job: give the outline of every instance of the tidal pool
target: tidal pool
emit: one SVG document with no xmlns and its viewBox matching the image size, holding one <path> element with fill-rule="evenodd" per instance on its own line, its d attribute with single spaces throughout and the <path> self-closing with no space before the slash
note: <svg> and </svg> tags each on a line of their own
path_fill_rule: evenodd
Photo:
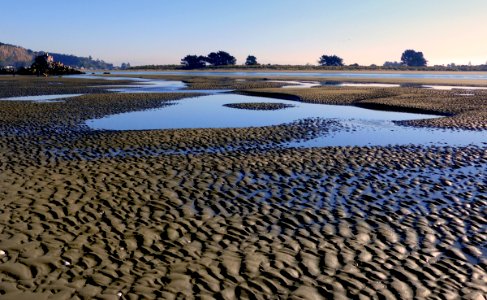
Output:
<svg viewBox="0 0 487 300">
<path fill-rule="evenodd" d="M 248 96 L 233 94 L 222 94 L 190 98 L 172 102 L 174 105 L 156 109 L 118 114 L 98 119 L 89 120 L 85 123 L 91 128 L 98 130 L 140 130 L 194 128 L 224 128 L 257 127 L 283 124 L 307 118 L 320 118 L 337 120 L 343 125 L 343 129 L 313 140 L 290 143 L 283 146 L 297 147 L 385 145 L 423 144 L 434 145 L 481 145 L 487 141 L 485 133 L 472 131 L 459 131 L 443 129 L 417 128 L 396 125 L 393 121 L 436 118 L 440 116 L 432 115 L 373 110 L 352 106 L 311 104 L 287 100 Z M 237 109 L 224 106 L 224 104 L 241 103 L 252 103 L 254 102 L 281 103 L 294 105 L 284 110 L 265 111 Z"/>
</svg>

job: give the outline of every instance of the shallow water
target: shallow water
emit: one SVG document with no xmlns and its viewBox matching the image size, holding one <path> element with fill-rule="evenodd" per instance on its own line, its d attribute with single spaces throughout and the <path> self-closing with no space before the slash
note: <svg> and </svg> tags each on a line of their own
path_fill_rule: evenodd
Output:
<svg viewBox="0 0 487 300">
<path fill-rule="evenodd" d="M 177 91 L 186 88 L 187 86 L 186 84 L 180 81 L 172 81 L 152 80 L 148 80 L 138 79 L 134 80 L 141 83 L 129 86 L 122 86 L 110 89 L 111 91 L 120 92 L 126 92 L 124 93 L 130 92 L 147 93 L 158 92 L 162 91 L 167 92 Z"/>
<path fill-rule="evenodd" d="M 309 82 L 305 81 L 294 81 L 274 80 L 270 80 L 267 82 L 282 83 L 290 84 L 288 85 L 282 86 L 282 88 L 309 88 L 317 86 L 321 86 L 321 84 L 320 82 L 312 81 Z"/>
<path fill-rule="evenodd" d="M 324 86 L 348 87 L 377 87 L 381 88 L 398 87 L 407 87 L 409 84 L 396 84 L 374 83 L 363 83 L 341 82 L 331 82 L 322 82 L 321 85 Z M 414 87 L 421 88 L 431 89 L 438 90 L 487 90 L 487 87 L 468 86 L 454 85 L 418 85 Z M 311 86 L 302 85 L 301 87 L 306 88 Z M 280 82 L 286 82 L 285 80 Z M 292 85 L 288 87 L 293 87 Z"/>
<path fill-rule="evenodd" d="M 384 145 L 422 144 L 439 145 L 479 145 L 487 141 L 485 133 L 480 132 L 422 128 L 415 128 L 397 125 L 393 121 L 435 118 L 439 116 L 431 115 L 372 110 L 351 106 L 312 104 L 285 100 L 230 94 L 212 95 L 174 101 L 175 105 L 156 109 L 118 114 L 87 121 L 86 124 L 93 129 L 116 130 L 139 130 L 162 129 L 191 128 L 227 128 L 254 127 L 278 125 L 308 118 L 321 118 L 338 120 L 344 126 L 343 130 L 336 131 L 328 135 L 305 142 L 296 142 L 283 145 L 289 147 L 299 147 Z M 233 103 L 249 103 L 251 102 L 283 103 L 294 105 L 294 107 L 273 111 L 266 111 L 235 109 L 222 105 Z"/>
<path fill-rule="evenodd" d="M 347 129 L 332 132 L 328 135 L 319 137 L 305 141 L 297 141 L 286 144 L 287 147 L 302 147 L 306 148 L 315 147 L 338 146 L 374 146 L 405 145 L 409 144 L 416 145 L 456 146 L 463 146 L 472 145 L 483 146 L 487 145 L 487 134 L 479 131 L 474 131 L 443 129 L 411 127 L 398 125 L 389 120 L 378 120 L 370 121 L 352 120 L 341 122 Z"/>
<path fill-rule="evenodd" d="M 282 146 L 289 147 L 297 147 L 402 145 L 406 144 L 423 145 L 448 145 L 452 146 L 475 145 L 485 146 L 487 138 L 483 132 L 444 129 L 418 128 L 396 125 L 393 121 L 435 118 L 440 116 L 431 115 L 372 110 L 351 106 L 344 106 L 302 103 L 293 101 L 231 94 L 222 94 L 232 90 L 185 90 L 186 84 L 180 81 L 171 81 L 121 77 L 104 77 L 111 80 L 132 80 L 138 83 L 131 86 L 112 86 L 110 90 L 123 93 L 141 93 L 190 92 L 212 94 L 212 95 L 175 101 L 174 105 L 158 109 L 125 113 L 87 121 L 86 123 L 91 129 L 114 130 L 143 130 L 189 128 L 223 128 L 256 127 L 285 124 L 308 118 L 321 118 L 338 120 L 345 129 L 334 131 L 330 134 L 306 141 L 296 141 Z M 225 104 L 250 102 L 265 102 L 290 104 L 295 106 L 284 110 L 270 111 L 244 110 L 222 106 Z M 308 81 L 274 81 L 288 83 L 284 88 L 309 88 L 323 83 Z M 394 87 L 399 85 L 367 83 L 353 83 L 339 82 L 332 85 L 349 86 Z M 472 87 L 444 86 L 437 86 L 441 89 L 452 88 L 467 89 Z M 88 75 L 85 78 L 93 78 L 96 76 Z"/>
<path fill-rule="evenodd" d="M 193 93 L 216 94 L 230 92 L 233 90 L 187 90 L 187 85 L 181 81 L 150 80 L 139 81 L 143 84 L 139 84 L 127 86 L 114 86 L 108 90 L 120 93 Z"/>
<path fill-rule="evenodd" d="M 398 84 L 390 84 L 372 83 L 341 83 L 337 85 L 343 87 L 381 87 L 385 88 L 390 87 L 400 87 L 400 85 Z"/>
<path fill-rule="evenodd" d="M 441 85 L 422 85 L 423 88 L 426 88 L 440 90 L 487 90 L 487 87 L 466 86 L 459 86 Z"/>
<path fill-rule="evenodd" d="M 150 110 L 124 113 L 88 121 L 88 125 L 92 128 L 97 129 L 123 130 L 146 129 L 204 128 L 222 128 L 257 127 L 283 124 L 306 118 L 322 118 L 347 120 L 351 119 L 371 121 L 378 120 L 404 120 L 434 118 L 434 115 L 415 114 L 372 110 L 349 106 L 311 104 L 293 101 L 231 94 L 214 95 L 190 98 L 173 102 L 177 105 Z M 238 109 L 223 106 L 224 104 L 241 103 L 252 103 L 254 102 L 279 103 L 289 104 L 295 106 L 286 109 L 273 111 L 265 111 Z"/>
<path fill-rule="evenodd" d="M 74 75 L 69 78 L 94 79 L 119 80 L 133 81 L 138 84 L 124 85 L 117 85 L 103 86 L 109 91 L 121 93 L 195 93 L 214 94 L 230 92 L 233 90 L 189 90 L 185 88 L 189 87 L 182 81 L 160 80 L 130 77 L 102 77 L 91 75 Z"/>
<path fill-rule="evenodd" d="M 74 97 L 80 96 L 83 94 L 59 94 L 57 95 L 50 95 L 28 96 L 14 97 L 4 98 L 0 98 L 0 101 L 28 101 L 33 102 L 44 103 L 63 102 L 58 100 L 59 99 L 69 98 Z"/>
</svg>

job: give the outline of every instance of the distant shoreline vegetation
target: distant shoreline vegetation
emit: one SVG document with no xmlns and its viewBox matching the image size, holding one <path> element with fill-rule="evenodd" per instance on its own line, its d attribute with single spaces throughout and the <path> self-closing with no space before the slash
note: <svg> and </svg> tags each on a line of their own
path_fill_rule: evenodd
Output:
<svg viewBox="0 0 487 300">
<path fill-rule="evenodd" d="M 129 70 L 223 70 L 227 69 L 250 70 L 303 70 L 320 71 L 327 70 L 350 71 L 362 70 L 369 71 L 381 70 L 392 71 L 487 71 L 487 64 L 483 65 L 458 65 L 454 64 L 444 65 L 427 66 L 427 61 L 422 52 L 411 49 L 407 49 L 402 54 L 399 61 L 387 61 L 381 66 L 373 64 L 369 66 L 363 66 L 356 63 L 345 65 L 343 59 L 336 55 L 323 55 L 317 59 L 318 65 L 289 65 L 267 64 L 259 64 L 255 55 L 249 55 L 243 65 L 237 65 L 235 57 L 224 51 L 212 52 L 206 56 L 198 55 L 188 55 L 181 59 L 180 65 L 145 65 L 126 68 Z"/>
<path fill-rule="evenodd" d="M 440 65 L 436 66 L 414 67 L 404 66 L 379 66 L 375 65 L 367 66 L 356 65 L 332 66 L 299 65 L 261 64 L 259 65 L 236 65 L 214 66 L 207 66 L 199 68 L 195 68 L 190 70 L 230 70 L 234 69 L 241 70 L 285 70 L 308 71 L 440 71 L 459 71 L 457 72 L 468 71 L 476 72 L 483 71 L 487 71 L 487 64 L 481 65 L 452 65 L 444 66 Z M 189 70 L 179 65 L 142 65 L 128 68 L 126 70 L 165 70 L 169 71 L 184 70 Z"/>
</svg>

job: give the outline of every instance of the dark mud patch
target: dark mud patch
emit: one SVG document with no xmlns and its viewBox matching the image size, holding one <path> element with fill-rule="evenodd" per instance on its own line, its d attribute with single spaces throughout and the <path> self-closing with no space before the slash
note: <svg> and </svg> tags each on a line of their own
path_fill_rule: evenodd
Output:
<svg viewBox="0 0 487 300">
<path fill-rule="evenodd" d="M 272 110 L 278 110 L 287 108 L 294 107 L 294 106 L 290 104 L 280 103 L 273 103 L 259 102 L 255 102 L 253 103 L 238 103 L 224 104 L 224 106 L 237 109 L 254 110 L 261 110 L 265 111 Z"/>
</svg>

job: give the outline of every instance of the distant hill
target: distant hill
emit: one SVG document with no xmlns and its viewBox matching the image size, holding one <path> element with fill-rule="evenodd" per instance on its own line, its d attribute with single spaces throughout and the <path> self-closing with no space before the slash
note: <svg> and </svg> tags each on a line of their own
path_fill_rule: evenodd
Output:
<svg viewBox="0 0 487 300">
<path fill-rule="evenodd" d="M 2 43 L 0 43 L 0 66 L 13 66 L 17 67 L 29 65 L 33 60 L 36 53 L 30 50 L 20 47 Z"/>
<path fill-rule="evenodd" d="M 5 66 L 13 66 L 17 68 L 24 66 L 30 66 L 35 56 L 44 53 L 44 51 L 35 52 L 35 51 L 18 46 L 6 44 L 0 42 L 0 67 Z M 60 62 L 67 66 L 80 69 L 80 68 L 91 69 L 113 69 L 113 64 L 107 63 L 102 60 L 95 60 L 90 57 L 80 57 L 72 55 L 53 53 L 49 52 L 53 57 L 56 62 Z"/>
</svg>

